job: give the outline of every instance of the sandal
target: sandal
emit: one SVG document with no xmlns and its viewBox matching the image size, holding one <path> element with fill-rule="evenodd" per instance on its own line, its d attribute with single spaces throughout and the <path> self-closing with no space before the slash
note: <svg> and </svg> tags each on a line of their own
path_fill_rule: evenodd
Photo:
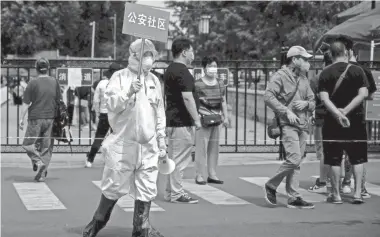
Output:
<svg viewBox="0 0 380 237">
<path fill-rule="evenodd" d="M 343 201 L 340 199 L 336 199 L 332 194 L 328 196 L 326 200 L 326 202 L 334 204 L 343 204 Z"/>
</svg>

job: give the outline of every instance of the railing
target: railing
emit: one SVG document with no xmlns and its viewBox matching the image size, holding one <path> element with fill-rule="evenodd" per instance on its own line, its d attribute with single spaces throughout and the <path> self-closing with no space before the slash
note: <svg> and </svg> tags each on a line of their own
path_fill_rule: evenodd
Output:
<svg viewBox="0 0 380 237">
<path fill-rule="evenodd" d="M 256 153 L 277 152 L 279 151 L 278 141 L 271 139 L 267 137 L 267 124 L 273 117 L 273 112 L 265 106 L 263 99 L 263 95 L 271 74 L 280 68 L 280 61 L 221 61 L 218 66 L 222 68 L 229 68 L 230 72 L 229 85 L 227 88 L 227 101 L 229 109 L 230 119 L 230 126 L 223 131 L 220 138 L 221 152 L 258 152 Z M 8 85 L 6 101 L 1 108 L 1 152 L 23 152 L 21 145 L 24 134 L 19 128 L 20 114 L 20 106 L 13 104 L 13 100 L 10 94 L 11 78 L 16 81 L 16 92 L 19 92 L 19 80 L 25 77 L 28 79 L 37 75 L 36 74 L 34 67 L 35 60 L 8 60 L 2 66 L 2 76 L 5 76 Z M 55 77 L 56 69 L 63 66 L 72 67 L 100 69 L 99 74 L 95 74 L 94 80 L 97 80 L 113 61 L 108 60 L 104 61 L 100 60 L 93 61 L 83 60 L 50 60 L 51 66 L 50 75 Z M 74 139 L 72 144 L 73 152 L 87 152 L 94 136 L 95 131 L 91 131 L 92 122 L 90 118 L 89 128 L 82 128 L 80 124 L 71 128 Z M 377 121 L 371 121 L 370 138 L 368 143 L 370 151 L 380 151 L 380 123 Z M 309 77 L 316 75 L 322 68 L 322 62 L 318 61 L 311 61 L 311 70 L 309 73 Z M 160 61 L 155 64 L 154 70 L 157 71 L 165 72 L 168 62 Z M 308 141 L 307 152 L 314 152 L 313 129 L 310 129 L 310 138 Z M 66 144 L 61 144 L 55 147 L 55 152 L 71 152 Z M 380 62 L 372 63 L 372 70 L 380 70 Z M 125 66 L 129 63 L 125 61 L 119 61 L 117 62 Z M 200 67 L 200 62 L 193 62 L 194 67 Z"/>
</svg>

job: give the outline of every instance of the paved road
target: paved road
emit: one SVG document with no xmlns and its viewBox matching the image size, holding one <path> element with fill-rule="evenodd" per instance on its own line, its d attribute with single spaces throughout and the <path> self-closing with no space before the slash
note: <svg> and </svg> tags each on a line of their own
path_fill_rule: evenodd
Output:
<svg viewBox="0 0 380 237">
<path fill-rule="evenodd" d="M 195 185 L 193 180 L 194 174 L 193 168 L 188 168 L 185 173 L 186 188 L 191 195 L 200 198 L 199 204 L 188 205 L 167 203 L 163 199 L 162 191 L 158 194 L 151 216 L 151 222 L 167 237 L 192 237 L 196 236 L 209 237 L 264 237 L 268 236 L 297 237 L 313 236 L 346 237 L 356 236 L 378 237 L 380 232 L 380 160 L 370 160 L 368 171 L 369 190 L 373 197 L 363 205 L 357 206 L 347 203 L 336 205 L 324 203 L 325 196 L 320 194 L 311 194 L 304 190 L 314 183 L 313 176 L 317 174 L 318 165 L 315 161 L 303 164 L 300 185 L 306 198 L 314 202 L 317 207 L 313 210 L 293 210 L 285 207 L 286 197 L 279 194 L 280 205 L 275 208 L 268 207 L 263 198 L 262 183 L 277 170 L 279 164 L 264 164 L 275 160 L 263 161 L 249 159 L 245 165 L 240 158 L 232 158 L 236 163 L 227 162 L 226 156 L 223 165 L 218 170 L 219 177 L 225 181 L 225 185 L 211 185 L 203 186 Z M 30 167 L 24 168 L 13 168 L 9 163 L 7 167 L 2 166 L 2 237 L 75 237 L 79 236 L 83 227 L 91 218 L 98 204 L 100 193 L 97 183 L 101 179 L 102 171 L 101 164 L 91 169 L 56 166 L 49 171 L 49 178 L 46 183 L 34 183 L 32 179 L 34 174 Z M 129 197 L 119 201 L 108 225 L 98 236 L 103 237 L 131 236 L 132 208 Z M 163 179 L 159 176 L 159 189 L 163 191 Z M 350 197 L 345 195 L 344 200 L 349 201 Z"/>
</svg>

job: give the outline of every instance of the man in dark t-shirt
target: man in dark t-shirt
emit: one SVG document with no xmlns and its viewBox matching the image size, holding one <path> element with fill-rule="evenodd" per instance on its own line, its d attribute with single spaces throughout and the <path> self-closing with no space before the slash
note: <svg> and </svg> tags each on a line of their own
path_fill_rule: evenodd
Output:
<svg viewBox="0 0 380 237">
<path fill-rule="evenodd" d="M 368 68 L 363 65 L 359 64 L 356 59 L 357 55 L 356 49 L 354 47 L 354 42 L 352 38 L 347 36 L 340 36 L 338 39 L 342 41 L 347 49 L 349 53 L 349 63 L 360 67 L 364 72 L 367 78 L 368 82 L 368 95 L 367 100 L 372 100 L 374 92 L 377 90 L 376 83 L 371 72 Z M 352 167 L 350 163 L 346 159 L 345 166 L 345 176 L 342 183 L 342 187 L 343 193 L 351 193 L 351 180 L 353 173 Z M 372 196 L 368 192 L 365 187 L 366 175 L 366 170 L 364 166 L 363 175 L 362 186 L 362 190 L 361 194 L 363 198 L 369 198 Z M 369 140 L 372 136 L 372 121 L 366 121 L 367 125 L 366 124 L 367 130 L 367 137 Z"/>
<path fill-rule="evenodd" d="M 326 165 L 330 165 L 332 173 L 331 178 L 333 191 L 327 201 L 338 204 L 343 202 L 340 195 L 339 185 L 341 164 L 344 150 L 346 152 L 354 169 L 356 186 L 353 203 L 358 204 L 363 203 L 361 192 L 361 184 L 363 173 L 363 164 L 367 162 L 367 137 L 364 116 L 364 110 L 363 101 L 368 95 L 368 84 L 366 76 L 361 68 L 357 66 L 348 64 L 348 52 L 342 41 L 335 41 L 330 48 L 334 63 L 323 70 L 320 76 L 318 85 L 318 89 L 322 103 L 327 107 L 327 113 L 324 118 L 324 123 L 322 131 L 323 137 L 324 161 Z M 346 75 L 342 81 L 338 89 L 333 93 L 335 87 L 340 77 L 346 70 Z"/>
<path fill-rule="evenodd" d="M 23 147 L 26 151 L 32 162 L 34 172 L 38 170 L 35 180 L 39 182 L 44 182 L 46 178 L 48 166 L 51 159 L 54 142 L 54 138 L 52 138 L 52 133 L 53 121 L 56 115 L 57 103 L 62 97 L 58 82 L 55 78 L 51 77 L 47 74 L 50 66 L 47 59 L 42 58 L 37 61 L 36 68 L 38 74 L 37 78 L 29 82 L 24 93 L 24 99 L 23 97 L 24 106 L 20 123 L 20 128 L 22 131 L 24 124 L 24 120 L 27 110 L 28 112 L 28 124 L 23 143 Z"/>
<path fill-rule="evenodd" d="M 168 155 L 176 164 L 175 170 L 171 174 L 167 175 L 167 181 L 165 197 L 167 201 L 179 203 L 198 203 L 198 200 L 191 197 L 184 191 L 182 183 L 182 178 L 184 170 L 191 161 L 191 153 L 194 142 L 195 131 L 194 130 L 194 124 L 197 130 L 201 127 L 200 118 L 198 114 L 195 96 L 195 81 L 186 66 L 190 65 L 194 58 L 194 54 L 191 42 L 187 39 L 180 38 L 175 40 L 172 45 L 172 51 L 174 60 L 167 69 L 164 75 L 164 84 L 166 100 L 166 120 L 168 143 Z"/>
</svg>

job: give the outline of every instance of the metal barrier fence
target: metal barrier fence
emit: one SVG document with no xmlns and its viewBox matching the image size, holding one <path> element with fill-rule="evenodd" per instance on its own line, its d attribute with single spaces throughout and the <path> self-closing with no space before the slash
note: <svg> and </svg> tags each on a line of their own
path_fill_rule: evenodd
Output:
<svg viewBox="0 0 380 237">
<path fill-rule="evenodd" d="M 279 69 L 281 61 L 271 61 L 220 61 L 218 67 L 223 68 L 228 68 L 230 72 L 227 90 L 227 100 L 230 117 L 230 126 L 221 133 L 221 152 L 243 152 L 266 153 L 279 151 L 278 141 L 271 139 L 267 137 L 267 124 L 273 117 L 273 112 L 264 105 L 263 94 L 272 73 Z M 1 107 L 1 152 L 24 152 L 21 146 L 24 132 L 19 129 L 20 112 L 21 106 L 13 104 L 11 92 L 12 81 L 15 81 L 16 94 L 20 93 L 20 80 L 24 79 L 28 80 L 37 75 L 34 66 L 35 60 L 7 60 L 2 66 L 2 76 L 6 77 L 7 89 L 7 99 Z M 99 69 L 99 73 L 95 73 L 94 81 L 98 79 L 114 60 L 50 60 L 51 68 L 49 74 L 55 77 L 56 68 L 64 67 L 88 68 Z M 78 153 L 88 152 L 95 131 L 91 131 L 92 120 L 89 118 L 89 127 L 75 126 L 71 128 L 73 136 L 72 151 Z M 380 121 L 371 121 L 370 138 L 368 143 L 369 151 L 374 152 L 380 151 Z M 311 61 L 311 70 L 308 76 L 313 78 L 322 68 L 322 61 Z M 158 73 L 164 73 L 169 62 L 163 61 L 157 61 L 153 70 Z M 68 145 L 60 143 L 54 147 L 54 152 L 70 152 Z M 312 127 L 307 147 L 307 152 L 314 152 L 313 131 Z M 369 64 L 371 70 L 380 70 L 380 62 Z M 124 66 L 128 65 L 127 61 L 116 61 Z M 193 62 L 194 67 L 201 67 L 200 62 Z"/>
</svg>

